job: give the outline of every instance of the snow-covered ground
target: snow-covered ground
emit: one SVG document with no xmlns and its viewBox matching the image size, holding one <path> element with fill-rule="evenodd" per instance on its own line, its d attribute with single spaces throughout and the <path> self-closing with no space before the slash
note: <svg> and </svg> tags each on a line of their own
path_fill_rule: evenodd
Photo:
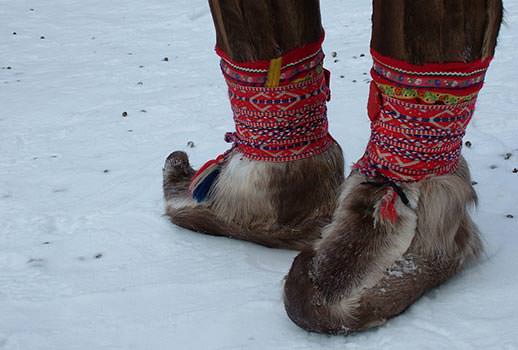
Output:
<svg viewBox="0 0 518 350">
<path fill-rule="evenodd" d="M 475 218 L 484 234 L 487 254 L 481 262 L 447 284 L 424 297 L 405 314 L 376 330 L 348 337 L 331 337 L 305 333 L 291 323 L 284 312 L 281 297 L 282 278 L 290 267 L 294 252 L 271 250 L 243 242 L 200 235 L 173 226 L 162 216 L 161 169 L 164 158 L 173 150 L 187 150 L 195 167 L 224 150 L 223 134 L 232 127 L 226 92 L 213 51 L 214 33 L 206 0 L 0 0 L 0 350 L 146 349 L 277 350 L 329 349 L 518 349 L 518 174 L 511 171 L 518 166 L 518 0 L 506 0 L 507 16 L 496 57 L 480 99 L 477 114 L 466 138 L 473 145 L 464 152 L 471 165 L 481 201 Z M 328 55 L 327 65 L 333 72 L 333 99 L 329 106 L 332 132 L 344 148 L 349 166 L 362 152 L 369 134 L 365 109 L 369 66 L 370 2 L 366 0 L 322 0 L 322 12 L 327 33 L 326 52 L 337 51 L 337 63 Z"/>
</svg>

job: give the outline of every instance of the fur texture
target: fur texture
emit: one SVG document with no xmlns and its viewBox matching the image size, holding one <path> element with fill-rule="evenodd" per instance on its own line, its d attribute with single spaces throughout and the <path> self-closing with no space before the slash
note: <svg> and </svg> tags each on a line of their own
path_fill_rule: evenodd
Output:
<svg viewBox="0 0 518 350">
<path fill-rule="evenodd" d="M 419 64 L 435 62 L 468 62 L 494 55 L 495 46 L 503 15 L 502 0 L 373 0 L 373 29 L 371 45 L 375 50 L 384 55 L 415 64 Z"/>
<path fill-rule="evenodd" d="M 447 280 L 468 262 L 479 255 L 482 249 L 477 230 L 469 215 L 468 207 L 475 204 L 475 197 L 466 163 L 463 160 L 456 173 L 402 186 L 403 190 L 410 200 L 409 206 L 405 206 L 399 198 L 396 207 L 399 217 L 395 223 L 381 219 L 376 209 L 388 188 L 375 187 L 364 182 L 368 180 L 355 171 L 348 179 L 344 189 L 345 193 L 330 225 L 324 229 L 324 238 L 312 249 L 302 252 L 295 260 L 285 282 L 285 306 L 289 316 L 293 321 L 306 330 L 333 334 L 354 332 L 382 324 L 403 311 L 428 290 Z"/>
<path fill-rule="evenodd" d="M 266 60 L 280 56 L 285 52 L 308 43 L 317 41 L 322 34 L 319 0 L 263 0 L 259 1 L 241 0 L 209 0 L 217 36 L 217 45 L 236 61 L 247 61 Z"/>
<path fill-rule="evenodd" d="M 166 200 L 166 213 L 174 224 L 199 232 L 248 240 L 270 247 L 296 249 L 301 249 L 308 246 L 319 237 L 321 228 L 329 223 L 337 203 L 337 195 L 343 180 L 343 158 L 341 148 L 335 144 L 324 154 L 307 159 L 284 163 L 269 163 L 246 160 L 237 152 L 232 154 L 224 166 L 207 202 L 198 204 L 191 199 L 188 186 L 194 173 L 188 162 L 187 154 L 180 152 L 173 152 L 166 161 L 164 169 L 164 196 Z"/>
</svg>

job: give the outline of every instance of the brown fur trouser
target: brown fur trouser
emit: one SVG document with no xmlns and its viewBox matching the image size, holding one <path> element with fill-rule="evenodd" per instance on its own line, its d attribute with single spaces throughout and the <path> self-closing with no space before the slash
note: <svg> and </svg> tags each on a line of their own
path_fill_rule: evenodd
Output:
<svg viewBox="0 0 518 350">
<path fill-rule="evenodd" d="M 372 47 L 384 55 L 415 64 L 457 61 L 467 62 L 493 55 L 497 36 L 502 19 L 502 0 L 373 0 L 373 14 Z M 229 56 L 238 61 L 250 61 L 274 58 L 289 50 L 317 40 L 321 35 L 322 27 L 318 0 L 262 0 L 258 1 L 238 0 L 209 0 L 217 34 L 217 43 Z"/>
</svg>

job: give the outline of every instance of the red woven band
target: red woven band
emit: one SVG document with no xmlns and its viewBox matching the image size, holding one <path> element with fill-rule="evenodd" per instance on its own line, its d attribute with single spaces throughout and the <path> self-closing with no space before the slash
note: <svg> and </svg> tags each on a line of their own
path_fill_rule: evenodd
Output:
<svg viewBox="0 0 518 350">
<path fill-rule="evenodd" d="M 291 51 L 283 56 L 278 85 L 274 87 L 265 87 L 268 77 L 270 61 L 250 62 L 246 63 L 233 61 L 220 50 L 216 49 L 221 58 L 221 68 L 229 89 L 229 96 L 234 117 L 236 131 L 226 135 L 226 140 L 234 143 L 234 147 L 248 159 L 271 162 L 287 162 L 311 157 L 324 152 L 332 145 L 333 141 L 328 131 L 326 102 L 329 98 L 328 76 L 322 65 L 324 55 L 321 49 L 321 39 L 320 41 Z"/>
<path fill-rule="evenodd" d="M 413 65 L 386 57 L 372 51 L 374 62 L 371 72 L 372 78 L 368 109 L 371 125 L 371 136 L 365 154 L 355 166 L 364 174 L 373 178 L 379 176 L 393 181 L 406 182 L 416 182 L 432 176 L 449 174 L 456 170 L 461 152 L 463 136 L 474 112 L 478 93 L 482 87 L 486 72 L 491 59 L 481 60 L 469 63 L 457 63 Z"/>
</svg>

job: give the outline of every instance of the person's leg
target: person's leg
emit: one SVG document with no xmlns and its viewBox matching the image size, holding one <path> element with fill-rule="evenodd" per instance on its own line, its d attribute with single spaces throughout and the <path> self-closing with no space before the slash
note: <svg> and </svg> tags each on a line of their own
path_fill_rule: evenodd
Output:
<svg viewBox="0 0 518 350">
<path fill-rule="evenodd" d="M 424 293 L 448 279 L 479 255 L 482 248 L 476 227 L 469 216 L 468 207 L 477 201 L 467 165 L 460 153 L 464 132 L 473 112 L 477 94 L 482 86 L 484 75 L 496 45 L 496 39 L 502 19 L 502 4 L 500 0 L 373 0 L 373 29 L 371 45 L 374 61 L 369 113 L 372 124 L 370 141 L 365 154 L 346 181 L 333 222 L 323 232 L 323 239 L 311 249 L 302 252 L 295 260 L 285 282 L 285 306 L 290 318 L 301 327 L 311 331 L 331 333 L 348 333 L 379 325 L 402 312 Z"/>
<path fill-rule="evenodd" d="M 173 223 L 196 231 L 248 240 L 268 246 L 300 249 L 318 238 L 321 227 L 329 222 L 337 203 L 337 196 L 344 176 L 342 151 L 328 134 L 325 102 L 328 91 L 322 68 L 323 55 L 319 47 L 323 36 L 318 0 L 264 0 L 260 1 L 238 0 L 209 0 L 216 29 L 218 52 L 222 58 L 222 71 L 228 84 L 237 130 L 230 138 L 235 142 L 232 150 L 217 161 L 212 163 L 196 175 L 184 152 L 174 152 L 167 158 L 164 170 L 164 194 L 167 202 L 166 211 Z M 189 185 L 198 201 L 194 200 L 188 189 Z"/>
</svg>

